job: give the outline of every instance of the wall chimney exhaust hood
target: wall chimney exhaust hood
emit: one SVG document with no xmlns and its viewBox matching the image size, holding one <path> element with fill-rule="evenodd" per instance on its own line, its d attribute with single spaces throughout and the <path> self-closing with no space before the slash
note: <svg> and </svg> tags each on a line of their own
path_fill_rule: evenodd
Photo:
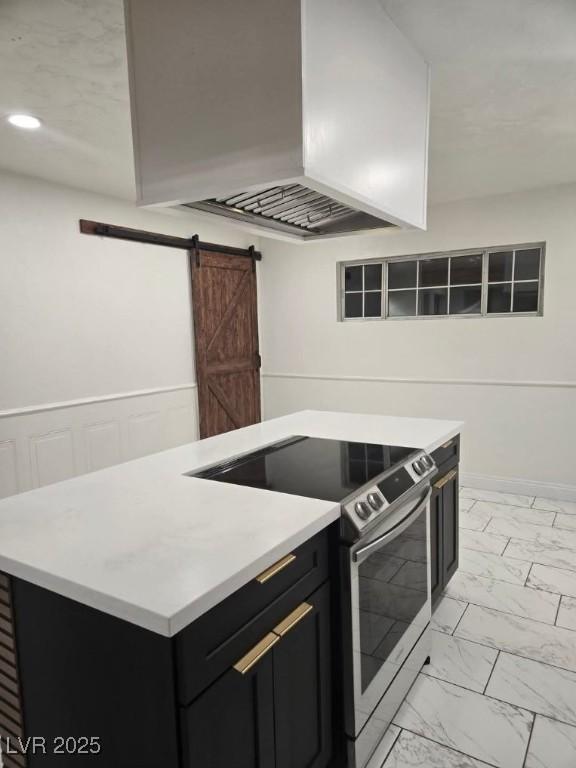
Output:
<svg viewBox="0 0 576 768">
<path fill-rule="evenodd" d="M 126 12 L 132 119 L 139 205 L 183 205 L 228 218 L 271 236 L 307 240 L 396 226 L 426 228 L 426 207 L 429 94 L 429 67 L 388 17 L 379 0 L 126 0 Z"/>
</svg>

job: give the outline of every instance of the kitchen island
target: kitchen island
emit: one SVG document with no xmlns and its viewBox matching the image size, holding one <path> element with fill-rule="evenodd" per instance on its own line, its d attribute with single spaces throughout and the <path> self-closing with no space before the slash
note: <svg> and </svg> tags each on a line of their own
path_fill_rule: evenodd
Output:
<svg viewBox="0 0 576 768">
<path fill-rule="evenodd" d="M 439 451 L 461 431 L 459 422 L 306 411 L 255 425 L 0 501 L 0 569 L 5 575 L 2 587 L 7 606 L 4 662 L 18 673 L 8 714 L 0 723 L 0 733 L 28 736 L 97 737 L 101 751 L 85 754 L 84 759 L 105 766 L 136 767 L 201 765 L 210 736 L 197 722 L 226 722 L 230 742 L 222 747 L 237 765 L 326 765 L 331 755 L 330 573 L 331 559 L 338 542 L 339 503 L 190 478 L 187 473 L 296 435 L 378 444 L 387 443 Z M 289 732 L 271 722 L 298 720 L 298 710 L 310 721 L 301 697 L 310 683 L 325 705 L 318 732 L 301 735 L 301 744 L 324 741 L 315 763 L 278 747 L 278 741 L 294 742 Z M 82 755 L 45 753 L 5 756 L 5 765 L 64 765 Z M 317 619 L 310 628 L 281 641 L 283 623 L 306 600 Z M 276 658 L 254 666 L 248 652 L 267 637 Z M 294 554 L 297 564 L 268 580 L 265 573 Z M 326 663 L 297 671 L 308 648 Z M 228 675 L 235 659 L 241 662 L 241 674 Z M 242 751 L 248 728 L 256 736 Z M 232 707 L 228 721 L 223 701 Z M 239 688 L 239 680 L 251 680 L 250 685 Z M 274 706 L 261 706 L 275 696 Z"/>
</svg>

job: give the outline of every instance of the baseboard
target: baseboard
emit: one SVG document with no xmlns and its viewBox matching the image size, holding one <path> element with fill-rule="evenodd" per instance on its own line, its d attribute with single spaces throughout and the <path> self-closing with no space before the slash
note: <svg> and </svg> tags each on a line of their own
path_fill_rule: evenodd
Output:
<svg viewBox="0 0 576 768">
<path fill-rule="evenodd" d="M 576 486 L 513 478 L 507 478 L 469 473 L 460 473 L 460 485 L 469 487 L 521 495 L 535 496 L 566 501 L 576 501 Z"/>
</svg>

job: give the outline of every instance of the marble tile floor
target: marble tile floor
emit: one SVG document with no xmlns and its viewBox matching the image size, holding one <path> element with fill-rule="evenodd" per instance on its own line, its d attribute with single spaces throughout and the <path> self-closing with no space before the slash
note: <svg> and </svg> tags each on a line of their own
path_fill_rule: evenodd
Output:
<svg viewBox="0 0 576 768">
<path fill-rule="evenodd" d="M 435 608 L 433 622 L 431 664 L 424 668 L 396 715 L 378 754 L 381 768 L 576 768 L 576 502 L 563 502 L 541 498 L 461 488 L 460 566 Z"/>
</svg>

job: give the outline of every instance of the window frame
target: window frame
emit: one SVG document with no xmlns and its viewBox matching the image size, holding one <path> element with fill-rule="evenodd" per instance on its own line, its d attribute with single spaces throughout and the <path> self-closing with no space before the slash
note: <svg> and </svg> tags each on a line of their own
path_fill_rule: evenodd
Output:
<svg viewBox="0 0 576 768">
<path fill-rule="evenodd" d="M 394 321 L 465 319 L 542 317 L 544 310 L 544 300 L 546 241 L 491 246 L 487 247 L 402 255 L 397 256 L 349 260 L 337 262 L 337 319 L 341 322 Z M 449 310 L 450 287 L 481 286 L 481 307 L 479 313 L 467 313 L 435 315 L 418 314 L 419 302 L 418 284 L 420 270 L 417 266 L 417 280 L 415 288 L 397 289 L 390 290 L 416 290 L 416 315 L 390 316 L 388 312 L 389 293 L 388 282 L 388 265 L 392 263 L 438 259 L 477 255 L 482 255 L 482 266 L 481 283 L 459 284 L 452 286 L 450 282 L 451 261 L 448 270 L 448 285 L 439 287 L 448 289 L 448 308 Z M 372 264 L 382 264 L 382 315 L 373 317 L 345 317 L 345 269 L 350 266 L 363 266 Z M 533 283 L 538 282 L 538 307 L 536 311 L 522 312 L 488 312 L 488 285 L 507 284 L 512 285 L 511 296 L 511 308 L 513 304 L 513 286 L 517 283 Z M 532 280 L 514 280 L 515 251 L 536 249 L 540 250 L 539 278 Z M 488 282 L 489 254 L 504 251 L 513 251 L 512 277 L 510 281 L 497 281 L 492 283 Z M 362 291 L 362 304 L 364 312 L 364 291 Z"/>
</svg>

